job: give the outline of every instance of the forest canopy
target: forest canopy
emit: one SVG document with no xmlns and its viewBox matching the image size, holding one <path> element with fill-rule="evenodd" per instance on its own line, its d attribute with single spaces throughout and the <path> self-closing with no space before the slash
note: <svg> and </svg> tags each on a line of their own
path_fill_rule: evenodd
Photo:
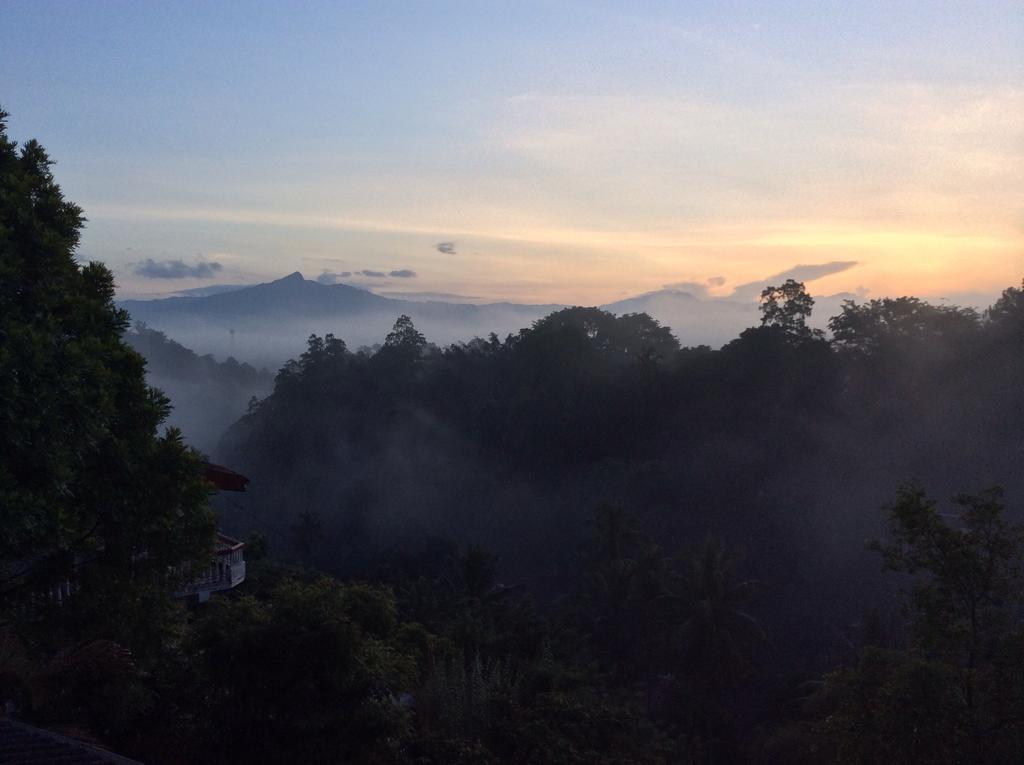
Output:
<svg viewBox="0 0 1024 765">
<path fill-rule="evenodd" d="M 100 264 L 75 261 L 83 213 L 63 198 L 41 146 L 8 141 L 0 121 L 0 700 L 21 719 L 79 735 L 151 762 L 595 762 L 1014 762 L 1024 744 L 1024 633 L 1022 625 L 1024 386 L 1024 288 L 1010 288 L 985 312 L 903 297 L 846 303 L 824 334 L 807 326 L 815 302 L 799 280 L 767 287 L 761 295 L 762 321 L 721 348 L 681 347 L 671 330 L 645 314 L 615 315 L 589 306 L 558 310 L 515 333 L 437 347 L 404 315 L 376 348 L 351 350 L 340 335 L 315 336 L 274 378 L 238 362 L 202 358 L 115 308 L 112 274 Z M 170 401 L 148 384 L 142 351 L 157 372 L 225 405 L 258 390 L 216 449 L 219 457 L 251 479 L 244 495 L 214 498 L 219 526 L 247 540 L 245 583 L 203 605 L 175 598 L 176 570 L 209 554 L 214 530 L 202 460 L 165 421 Z M 47 595 L 54 582 L 70 585 L 60 603 Z"/>
</svg>

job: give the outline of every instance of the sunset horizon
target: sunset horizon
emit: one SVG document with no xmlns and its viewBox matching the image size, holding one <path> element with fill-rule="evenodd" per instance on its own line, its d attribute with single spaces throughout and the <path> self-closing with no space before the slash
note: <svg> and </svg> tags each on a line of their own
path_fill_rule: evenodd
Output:
<svg viewBox="0 0 1024 765">
<path fill-rule="evenodd" d="M 108 264 L 124 297 L 154 296 L 209 284 L 258 283 L 298 269 L 314 280 L 323 273 L 407 273 L 402 278 L 355 276 L 350 281 L 373 290 L 467 294 L 491 300 L 601 304 L 677 283 L 725 279 L 719 291 L 803 264 L 856 260 L 856 268 L 822 279 L 815 289 L 880 297 L 913 294 L 926 298 L 997 295 L 1024 275 L 1024 91 L 1017 41 L 1024 30 L 1012 4 L 989 4 L 983 13 L 953 4 L 860 4 L 827 12 L 805 3 L 718 10 L 600 4 L 376 7 L 372 10 L 316 4 L 287 15 L 261 5 L 67 6 L 65 24 L 52 27 L 26 3 L 12 2 L 4 13 L 22 32 L 0 51 L 0 64 L 9 75 L 2 101 L 15 140 L 40 139 L 57 163 L 63 184 L 88 217 L 78 257 Z M 156 277 L 142 266 L 147 262 L 183 264 Z"/>
</svg>

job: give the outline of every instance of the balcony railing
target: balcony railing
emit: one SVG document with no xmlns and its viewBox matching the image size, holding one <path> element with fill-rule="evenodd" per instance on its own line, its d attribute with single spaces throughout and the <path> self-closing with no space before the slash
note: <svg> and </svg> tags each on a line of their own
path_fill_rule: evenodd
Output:
<svg viewBox="0 0 1024 765">
<path fill-rule="evenodd" d="M 244 543 L 226 535 L 218 533 L 216 548 L 207 568 L 203 570 L 192 571 L 190 565 L 182 566 L 181 575 L 187 582 L 175 593 L 179 597 L 197 595 L 200 602 L 205 602 L 209 597 L 210 593 L 232 589 L 244 581 L 246 570 L 244 555 Z"/>
</svg>

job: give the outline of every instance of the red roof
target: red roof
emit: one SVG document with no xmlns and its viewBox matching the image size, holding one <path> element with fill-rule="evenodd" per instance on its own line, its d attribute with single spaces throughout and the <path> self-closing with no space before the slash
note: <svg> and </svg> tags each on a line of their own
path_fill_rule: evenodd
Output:
<svg viewBox="0 0 1024 765">
<path fill-rule="evenodd" d="M 205 475 L 206 479 L 215 485 L 219 490 L 226 491 L 236 491 L 240 492 L 245 491 L 245 487 L 249 480 L 248 478 L 224 466 L 211 463 L 206 463 L 205 470 Z"/>
<path fill-rule="evenodd" d="M 217 535 L 215 550 L 215 554 L 223 554 L 232 552 L 236 550 L 244 548 L 244 542 L 217 531 Z"/>
</svg>

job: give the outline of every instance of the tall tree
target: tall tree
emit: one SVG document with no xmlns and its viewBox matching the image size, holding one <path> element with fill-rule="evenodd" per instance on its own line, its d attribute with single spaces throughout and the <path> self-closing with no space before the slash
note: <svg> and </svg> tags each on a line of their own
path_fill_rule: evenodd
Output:
<svg viewBox="0 0 1024 765">
<path fill-rule="evenodd" d="M 800 336 L 810 334 L 805 321 L 810 317 L 815 301 L 806 291 L 804 283 L 789 278 L 782 286 L 768 286 L 761 293 L 762 326 L 779 327 L 791 334 Z"/>
<path fill-rule="evenodd" d="M 426 344 L 425 337 L 416 328 L 411 318 L 404 314 L 399 316 L 384 342 L 384 348 L 419 353 Z"/>
<path fill-rule="evenodd" d="M 1024 553 L 1024 529 L 1005 520 L 1001 489 L 955 497 L 960 510 L 955 519 L 940 511 L 919 486 L 901 488 L 889 506 L 890 542 L 873 546 L 882 553 L 887 569 L 910 576 L 912 585 L 907 602 L 910 640 L 904 651 L 890 651 L 868 646 L 855 667 L 832 673 L 819 696 L 827 716 L 821 728 L 838 762 L 1019 762 L 1024 735 L 1024 637 L 1019 615 L 1024 604 L 1021 582 Z"/>
<path fill-rule="evenodd" d="M 1009 288 L 1004 290 L 999 300 L 989 308 L 986 314 L 987 320 L 1002 334 L 1019 344 L 1024 342 L 1024 279 L 1020 288 Z"/>
<path fill-rule="evenodd" d="M 181 561 L 203 557 L 211 544 L 213 527 L 199 456 L 185 447 L 174 429 L 158 436 L 157 429 L 168 413 L 168 399 L 145 383 L 143 358 L 121 340 L 129 316 L 114 306 L 114 278 L 101 263 L 77 264 L 75 254 L 84 220 L 81 209 L 64 198 L 51 172 L 52 162 L 36 140 L 19 147 L 6 134 L 5 114 L 0 112 L 0 595 L 5 601 L 58 580 L 76 579 L 81 588 L 73 611 L 115 638 L 124 633 L 139 637 L 157 627 L 151 618 L 134 618 L 144 608 L 156 608 L 167 600 L 140 596 L 140 591 L 167 591 L 175 585 L 166 572 Z"/>
</svg>

